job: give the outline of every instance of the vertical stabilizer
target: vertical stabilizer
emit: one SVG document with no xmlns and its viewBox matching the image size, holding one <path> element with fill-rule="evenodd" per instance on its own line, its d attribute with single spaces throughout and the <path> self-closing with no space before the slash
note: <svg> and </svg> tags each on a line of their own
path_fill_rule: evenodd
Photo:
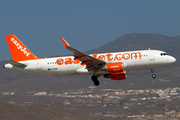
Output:
<svg viewBox="0 0 180 120">
<path fill-rule="evenodd" d="M 11 34 L 13 35 L 5 35 L 5 36 L 7 40 L 8 45 L 12 56 L 13 61 L 17 61 L 15 62 L 30 60 L 39 59 L 41 59 L 37 57 L 21 42 L 15 35 Z"/>
</svg>

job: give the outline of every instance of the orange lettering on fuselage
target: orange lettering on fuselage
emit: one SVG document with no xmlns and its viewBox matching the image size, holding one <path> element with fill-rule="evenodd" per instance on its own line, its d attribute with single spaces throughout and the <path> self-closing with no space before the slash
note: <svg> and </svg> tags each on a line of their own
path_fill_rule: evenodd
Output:
<svg viewBox="0 0 180 120">
<path fill-rule="evenodd" d="M 141 59 L 141 53 L 139 52 L 134 52 L 132 53 L 131 54 L 131 59 L 133 59 L 133 53 L 135 55 L 135 59 L 137 59 L 138 56 L 136 55 L 139 54 L 139 59 Z"/>
<path fill-rule="evenodd" d="M 72 64 L 72 58 L 65 58 L 65 63 L 66 65 L 71 64 Z"/>
<path fill-rule="evenodd" d="M 101 55 L 97 58 L 99 59 L 105 61 L 105 55 Z"/>
<path fill-rule="evenodd" d="M 79 60 L 75 60 L 74 63 L 75 64 L 77 64 L 81 62 Z"/>
<path fill-rule="evenodd" d="M 124 53 L 122 57 L 124 60 L 128 60 L 130 58 L 130 54 L 129 53 Z M 127 55 L 128 55 L 128 56 Z M 127 57 L 126 57 L 127 56 Z"/>
<path fill-rule="evenodd" d="M 118 56 L 122 56 L 122 54 L 118 53 L 120 54 L 116 54 L 115 58 L 118 60 L 122 60 L 122 57 L 118 58 Z"/>
<path fill-rule="evenodd" d="M 62 65 L 64 61 L 64 59 L 60 58 L 56 60 L 57 65 Z"/>
<path fill-rule="evenodd" d="M 123 60 L 127 60 L 131 59 L 132 60 L 134 56 L 134 59 L 138 59 L 137 58 L 141 59 L 141 53 L 139 52 L 133 52 L 131 53 L 124 53 L 110 54 L 110 53 L 102 55 L 101 53 L 101 55 L 95 54 L 92 55 L 93 57 L 104 61 L 110 61 L 114 60 L 113 61 L 117 60 L 119 61 Z M 61 65 L 66 64 L 64 65 L 74 64 L 78 64 L 81 62 L 77 59 L 74 60 L 74 62 L 72 58 L 66 58 L 62 59 L 64 58 L 60 58 L 56 60 L 57 65 Z"/>
<path fill-rule="evenodd" d="M 97 55 L 99 54 L 93 54 L 93 57 L 97 58 Z"/>
<path fill-rule="evenodd" d="M 107 55 L 107 60 L 110 61 L 114 60 L 110 58 L 112 57 L 111 56 L 114 54 L 107 54 L 106 57 Z"/>
</svg>

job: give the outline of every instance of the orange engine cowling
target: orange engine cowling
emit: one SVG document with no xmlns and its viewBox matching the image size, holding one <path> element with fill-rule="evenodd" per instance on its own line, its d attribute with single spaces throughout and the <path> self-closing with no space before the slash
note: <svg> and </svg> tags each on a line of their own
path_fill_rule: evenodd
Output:
<svg viewBox="0 0 180 120">
<path fill-rule="evenodd" d="M 124 64 L 121 62 L 117 62 L 115 63 L 108 63 L 101 69 L 104 70 L 105 70 L 109 73 L 117 73 L 125 71 L 124 70 Z"/>
<path fill-rule="evenodd" d="M 113 80 L 123 80 L 127 78 L 126 71 L 122 71 L 124 72 L 114 73 L 104 75 L 104 78 L 111 78 Z"/>
</svg>

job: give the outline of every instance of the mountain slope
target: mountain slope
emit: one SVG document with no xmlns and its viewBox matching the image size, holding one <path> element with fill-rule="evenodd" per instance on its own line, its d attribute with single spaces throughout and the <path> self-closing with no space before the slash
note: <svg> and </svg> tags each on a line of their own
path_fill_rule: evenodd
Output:
<svg viewBox="0 0 180 120">
<path fill-rule="evenodd" d="M 19 119 L 24 120 L 36 120 L 45 119 L 45 117 L 41 116 L 38 115 L 33 113 L 34 112 L 30 112 L 27 110 L 23 109 L 19 107 L 8 103 L 0 100 L 0 119 L 3 120 L 21 120 Z"/>
<path fill-rule="evenodd" d="M 73 111 L 63 108 L 52 106 L 46 105 L 39 103 L 32 103 L 28 104 L 16 103 L 11 104 L 4 101 L 0 100 L 0 119 L 3 120 L 101 120 L 112 119 L 110 118 L 98 117 L 94 117 Z M 13 105 L 14 104 L 16 105 Z"/>
<path fill-rule="evenodd" d="M 130 34 L 122 36 L 116 39 L 116 40 L 102 46 L 96 49 L 94 49 L 87 52 L 89 53 L 93 53 L 102 52 L 100 53 L 107 52 L 125 51 L 139 50 L 146 49 L 151 48 L 149 49 L 162 50 L 166 51 L 170 54 L 174 56 L 174 55 L 179 58 L 180 56 L 176 54 L 180 53 L 177 51 L 180 50 L 180 46 L 179 48 L 180 42 L 180 37 L 173 37 L 156 34 L 151 34 L 133 33 L 134 34 Z"/>
</svg>

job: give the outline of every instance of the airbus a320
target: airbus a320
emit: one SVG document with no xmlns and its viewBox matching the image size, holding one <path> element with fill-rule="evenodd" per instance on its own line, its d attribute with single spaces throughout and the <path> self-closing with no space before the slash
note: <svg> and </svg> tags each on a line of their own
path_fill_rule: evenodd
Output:
<svg viewBox="0 0 180 120">
<path fill-rule="evenodd" d="M 123 80 L 127 78 L 126 71 L 137 70 L 150 69 L 152 73 L 152 78 L 155 78 L 154 69 L 168 66 L 175 63 L 176 59 L 171 56 L 166 54 L 166 52 L 158 50 L 150 50 L 152 49 L 146 50 L 131 51 L 121 52 L 105 53 L 95 54 L 87 54 L 76 49 L 72 47 L 67 43 L 63 37 L 60 37 L 64 45 L 67 49 L 73 53 L 73 56 L 56 57 L 48 58 L 41 58 L 37 57 L 19 40 L 16 36 L 12 34 L 13 35 L 5 35 L 10 51 L 12 56 L 12 60 L 4 60 L 9 63 L 4 65 L 4 68 L 10 69 L 18 71 L 33 73 L 37 74 L 50 75 L 60 76 L 71 75 L 92 75 L 91 79 L 96 87 L 100 84 L 98 78 L 98 77 L 102 76 L 105 78 L 110 78 L 113 80 Z"/>
</svg>

